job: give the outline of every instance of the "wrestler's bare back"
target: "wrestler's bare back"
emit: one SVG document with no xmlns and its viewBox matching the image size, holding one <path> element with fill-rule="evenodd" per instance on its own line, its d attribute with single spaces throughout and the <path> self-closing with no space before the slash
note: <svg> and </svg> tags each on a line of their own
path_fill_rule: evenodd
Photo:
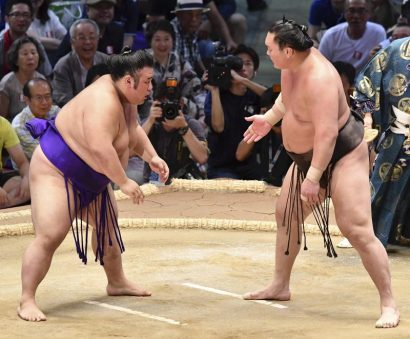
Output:
<svg viewBox="0 0 410 339">
<path fill-rule="evenodd" d="M 320 54 L 315 48 L 311 48 L 310 54 L 297 71 L 282 70 L 281 77 L 281 90 L 283 103 L 286 108 L 286 113 L 282 120 L 282 133 L 284 146 L 289 151 L 300 154 L 310 151 L 313 147 L 314 127 L 311 120 L 311 115 L 316 113 L 307 109 L 306 101 L 311 94 L 313 85 L 315 93 L 320 92 L 321 97 L 319 99 L 326 103 L 325 97 L 331 95 L 335 98 L 329 98 L 332 103 L 332 107 L 322 107 L 330 114 L 337 114 L 338 124 L 339 129 L 344 125 L 348 118 L 349 114 L 349 108 L 346 101 L 340 76 L 327 59 Z M 328 88 L 332 86 L 336 86 L 335 96 Z"/>
<path fill-rule="evenodd" d="M 117 154 L 123 168 L 126 168 L 129 152 L 129 129 L 136 126 L 136 120 L 126 119 L 125 114 L 129 111 L 123 108 L 128 105 L 121 101 L 119 94 L 113 82 L 109 76 L 104 76 L 85 89 L 63 107 L 56 119 L 56 125 L 60 133 L 65 141 L 73 151 L 91 167 L 98 172 L 102 172 L 100 166 L 94 157 L 93 150 L 97 147 L 109 147 L 108 141 L 98 137 L 98 133 L 104 128 L 108 128 L 113 136 L 111 144 L 114 148 Z M 98 145 L 95 144 L 97 140 Z"/>
</svg>

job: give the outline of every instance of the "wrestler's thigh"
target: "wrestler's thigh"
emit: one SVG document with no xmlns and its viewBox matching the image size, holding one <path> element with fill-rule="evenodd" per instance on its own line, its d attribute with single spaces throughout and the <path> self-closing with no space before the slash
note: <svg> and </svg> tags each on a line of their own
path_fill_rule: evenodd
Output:
<svg viewBox="0 0 410 339">
<path fill-rule="evenodd" d="M 357 227 L 363 232 L 372 231 L 370 197 L 369 171 L 368 152 L 367 145 L 363 142 L 358 147 L 340 160 L 336 165 L 333 172 L 332 183 L 332 199 L 335 213 L 336 221 L 343 234 L 347 236 L 351 231 L 358 231 Z"/>
<path fill-rule="evenodd" d="M 44 236 L 61 241 L 65 236 L 70 228 L 70 220 L 67 202 L 67 194 L 63 177 L 53 165 L 47 160 L 39 145 L 36 149 L 30 163 L 30 185 L 32 218 L 36 233 L 36 236 Z"/>
<path fill-rule="evenodd" d="M 285 209 L 287 214 L 290 207 L 291 209 L 291 204 L 294 204 L 295 208 L 294 207 L 292 216 L 296 221 L 297 213 L 296 204 L 293 199 L 300 200 L 300 196 L 296 196 L 288 197 L 289 191 L 291 186 L 296 184 L 296 169 L 294 172 L 292 177 L 293 168 L 297 165 L 293 163 L 289 168 L 285 177 L 282 185 L 280 194 L 275 207 L 275 212 L 276 220 L 278 225 L 282 224 L 283 219 L 285 214 Z M 302 201 L 303 213 L 303 218 L 306 219 L 311 212 L 310 206 Z M 302 213 L 299 211 L 298 221 L 299 219 L 301 222 Z"/>
</svg>

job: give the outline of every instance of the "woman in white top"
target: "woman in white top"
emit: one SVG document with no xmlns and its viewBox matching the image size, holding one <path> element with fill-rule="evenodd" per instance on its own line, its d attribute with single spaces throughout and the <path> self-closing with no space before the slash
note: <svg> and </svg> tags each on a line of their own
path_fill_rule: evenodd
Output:
<svg viewBox="0 0 410 339">
<path fill-rule="evenodd" d="M 34 19 L 29 28 L 27 33 L 32 36 L 38 39 L 43 45 L 47 51 L 56 50 L 60 44 L 60 43 L 67 32 L 67 30 L 53 11 L 49 10 L 49 7 L 51 0 L 32 0 L 33 8 L 33 15 Z"/>
</svg>

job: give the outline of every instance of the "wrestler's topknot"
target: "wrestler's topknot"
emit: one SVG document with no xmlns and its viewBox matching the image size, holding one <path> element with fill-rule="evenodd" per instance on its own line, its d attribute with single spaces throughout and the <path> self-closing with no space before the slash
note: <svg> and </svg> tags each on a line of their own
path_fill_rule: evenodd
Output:
<svg viewBox="0 0 410 339">
<path fill-rule="evenodd" d="M 300 51 L 304 51 L 312 47 L 314 43 L 310 37 L 307 32 L 307 26 L 298 24 L 293 20 L 287 19 L 283 16 L 282 20 L 278 21 L 270 27 L 269 32 L 275 34 L 274 40 L 278 43 L 280 49 L 283 49 L 285 47 L 289 47 L 295 50 Z"/>
<path fill-rule="evenodd" d="M 133 51 L 126 45 L 121 52 L 121 54 L 113 55 L 108 59 L 107 63 L 111 76 L 114 81 L 118 80 L 126 75 L 135 75 L 135 73 L 145 67 L 153 67 L 153 58 L 151 54 L 146 50 L 141 50 Z"/>
</svg>

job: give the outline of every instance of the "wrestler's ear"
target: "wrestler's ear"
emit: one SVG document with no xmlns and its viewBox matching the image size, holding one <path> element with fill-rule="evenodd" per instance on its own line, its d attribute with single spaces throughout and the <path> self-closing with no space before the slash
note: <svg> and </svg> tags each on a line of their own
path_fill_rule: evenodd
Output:
<svg viewBox="0 0 410 339">
<path fill-rule="evenodd" d="M 289 47 L 285 47 L 285 54 L 287 58 L 288 56 L 288 58 L 292 56 L 294 54 L 294 50 L 293 49 Z"/>
<path fill-rule="evenodd" d="M 131 76 L 130 75 L 126 75 L 124 78 L 125 84 L 127 87 L 131 87 L 133 86 L 132 83 L 133 80 Z"/>
</svg>

